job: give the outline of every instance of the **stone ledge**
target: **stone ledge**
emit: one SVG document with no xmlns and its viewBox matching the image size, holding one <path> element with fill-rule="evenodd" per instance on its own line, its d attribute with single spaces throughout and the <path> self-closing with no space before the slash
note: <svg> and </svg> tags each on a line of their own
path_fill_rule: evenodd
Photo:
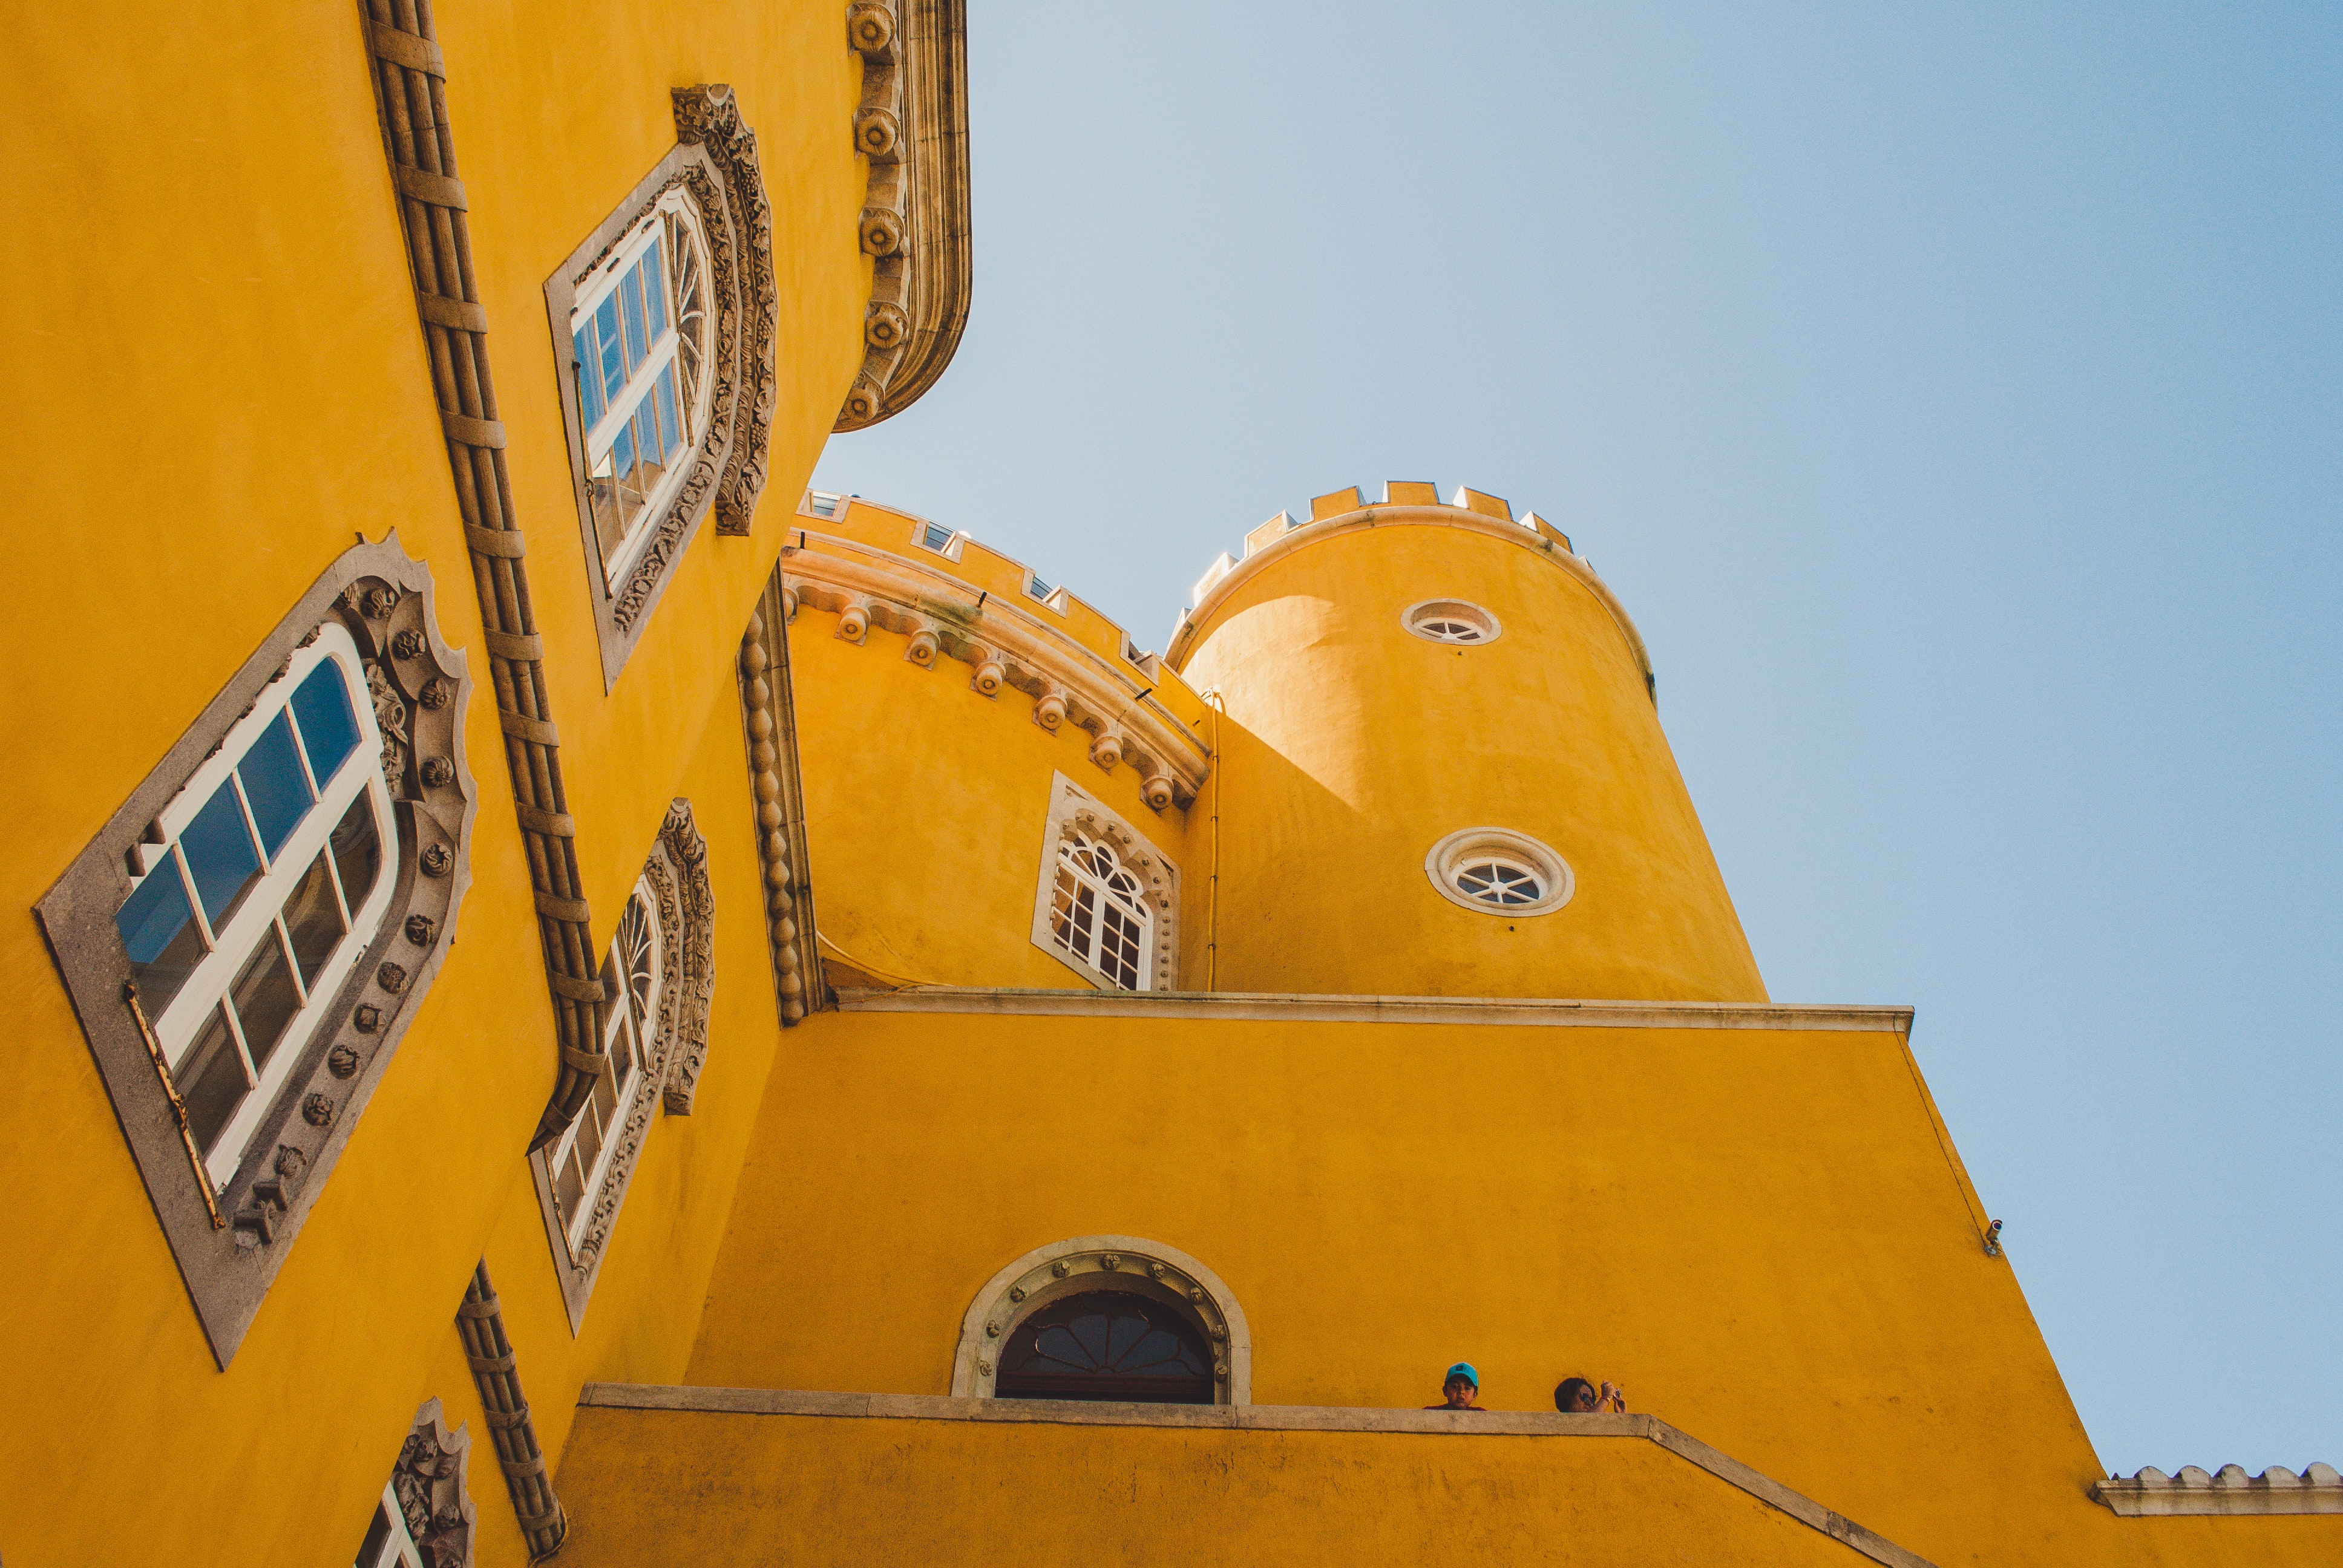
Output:
<svg viewBox="0 0 2343 1568">
<path fill-rule="evenodd" d="M 1404 1435 L 1648 1441 L 1886 1568 L 1932 1568 L 1926 1561 L 1649 1414 L 1563 1415 L 1525 1412 L 1258 1405 L 1189 1406 L 1116 1402 L 976 1400 L 921 1395 L 590 1382 L 579 1393 L 580 1407 L 729 1415 L 962 1422 L 1012 1425 L 1102 1426 L 1296 1432 L 1360 1432 Z"/>
<path fill-rule="evenodd" d="M 1908 1035 L 1914 1015 L 1912 1008 L 1856 1005 L 1625 1001 L 1576 1000 L 1219 992 L 1136 992 L 924 986 L 894 990 L 840 990 L 838 1001 L 842 1011 L 1199 1019 L 1264 1021 L 1351 1021 L 1545 1027 L 1805 1030 Z"/>
<path fill-rule="evenodd" d="M 2152 1467 L 2144 1467 L 2128 1479 L 2118 1475 L 2093 1484 L 2090 1496 L 2121 1516 L 2343 1514 L 2343 1476 L 2326 1463 L 2311 1463 L 2300 1475 L 2281 1466 L 2270 1466 L 2258 1476 L 2248 1476 L 2240 1465 L 2228 1464 L 2210 1475 L 2199 1466 L 2186 1466 L 2175 1476 Z"/>
</svg>

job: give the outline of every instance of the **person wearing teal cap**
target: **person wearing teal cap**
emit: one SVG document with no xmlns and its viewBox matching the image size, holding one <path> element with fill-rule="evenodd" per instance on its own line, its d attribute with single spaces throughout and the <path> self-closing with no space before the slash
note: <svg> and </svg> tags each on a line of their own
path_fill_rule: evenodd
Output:
<svg viewBox="0 0 2343 1568">
<path fill-rule="evenodd" d="M 1445 1375 L 1443 1386 L 1444 1398 L 1442 1402 L 1423 1407 L 1427 1410 L 1460 1410 L 1481 1411 L 1484 1408 L 1476 1403 L 1479 1384 L 1477 1370 L 1470 1363 L 1461 1362 L 1451 1366 Z"/>
</svg>

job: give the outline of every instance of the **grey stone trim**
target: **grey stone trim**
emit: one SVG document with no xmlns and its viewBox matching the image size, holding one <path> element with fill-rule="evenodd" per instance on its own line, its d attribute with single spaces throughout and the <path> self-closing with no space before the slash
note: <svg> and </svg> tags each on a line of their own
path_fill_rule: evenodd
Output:
<svg viewBox="0 0 2343 1568">
<path fill-rule="evenodd" d="M 820 953 L 810 880 L 789 646 L 794 603 L 777 562 L 742 637 L 738 665 L 751 789 L 752 823 L 762 877 L 763 917 L 773 966 L 777 1010 L 783 1028 L 796 1026 L 808 1013 L 831 1005 Z M 696 1057 L 679 1057 L 667 1102 L 670 1111 L 689 1114 L 699 1064 Z"/>
<path fill-rule="evenodd" d="M 395 535 L 344 551 L 262 643 L 35 907 L 44 931 L 217 1363 L 225 1371 L 446 957 L 469 878 L 468 848 L 478 794 L 465 758 L 463 719 L 472 689 L 465 657 L 439 636 L 429 568 L 407 557 Z M 127 858 L 161 810 L 284 669 L 292 652 L 327 620 L 337 620 L 406 704 L 407 737 L 390 782 L 399 841 L 385 847 L 386 873 L 397 879 L 381 927 L 334 1000 L 249 1144 L 252 1151 L 217 1200 L 232 1224 L 216 1230 L 124 990 L 132 971 L 114 919 L 131 889 Z M 377 979 L 386 962 L 405 971 L 405 984 L 391 992 Z M 447 760 L 446 782 L 427 781 L 423 760 Z M 417 699 L 435 679 L 446 693 L 435 708 Z"/>
<path fill-rule="evenodd" d="M 1117 1234 L 1069 1239 L 1037 1249 L 1001 1269 L 978 1292 L 961 1322 L 950 1386 L 954 1399 L 995 1397 L 998 1348 L 1021 1319 L 1061 1297 L 1105 1288 L 1174 1304 L 1200 1328 L 1214 1349 L 1215 1404 L 1242 1406 L 1251 1402 L 1252 1352 L 1249 1323 L 1232 1292 L 1216 1273 L 1187 1253 L 1145 1239 Z"/>
<path fill-rule="evenodd" d="M 567 1514 L 553 1489 L 548 1466 L 518 1377 L 516 1351 L 508 1336 L 498 1295 L 483 1260 L 477 1266 L 455 1320 L 482 1400 L 494 1446 L 532 1561 L 540 1561 L 558 1553 L 567 1536 Z"/>
<path fill-rule="evenodd" d="M 1229 992 L 1129 992 L 924 986 L 893 990 L 841 990 L 837 993 L 840 1011 L 1168 1019 L 1232 1021 L 1327 1021 L 1535 1027 L 1746 1030 L 1909 1034 L 1913 1009 L 1840 1004 L 1769 1004 Z"/>
<path fill-rule="evenodd" d="M 694 1080 L 706 1050 L 713 986 L 713 893 L 707 869 L 707 845 L 694 821 L 689 799 L 674 799 L 644 868 L 643 879 L 653 889 L 664 969 L 657 1016 L 641 1029 L 642 1060 L 619 1124 L 617 1144 L 592 1200 L 594 1221 L 574 1250 L 569 1243 L 552 1190 L 545 1148 L 530 1151 L 528 1161 L 573 1335 L 579 1332 L 608 1240 L 648 1137 L 683 1058 L 691 1058 Z"/>
<path fill-rule="evenodd" d="M 740 246 L 722 176 L 701 145 L 675 146 L 543 286 L 587 576 L 607 689 L 613 686 L 667 586 L 670 567 L 688 549 L 717 502 L 718 483 L 732 457 L 743 387 Z M 699 222 L 709 259 L 711 380 L 705 427 L 684 482 L 643 528 L 649 534 L 619 583 L 609 583 L 593 520 L 578 366 L 570 324 L 578 286 L 600 265 L 615 245 L 670 194 L 683 192 Z"/>
<path fill-rule="evenodd" d="M 2193 1464 L 2170 1476 L 2153 1467 L 2144 1467 L 2128 1479 L 2117 1474 L 2090 1487 L 2091 1497 L 2122 1517 L 2222 1515 L 2343 1514 L 2343 1478 L 2333 1466 L 2314 1462 L 2300 1475 L 2282 1466 L 2271 1466 L 2257 1476 L 2249 1476 L 2239 1464 L 2227 1464 L 2213 1474 Z"/>
<path fill-rule="evenodd" d="M 468 1568 L 472 1562 L 477 1514 L 468 1492 L 468 1470 L 471 1434 L 461 1427 L 452 1432 L 446 1426 L 441 1401 L 434 1396 L 420 1408 L 393 1470 L 390 1489 L 400 1505 L 407 1529 L 432 1568 Z"/>
<path fill-rule="evenodd" d="M 1214 1406 L 952 1398 L 937 1396 L 588 1382 L 580 1391 L 580 1407 L 758 1416 L 969 1422 L 1033 1425 L 1142 1427 L 1305 1432 L 1348 1432 L 1468 1438 L 1645 1440 L 1887 1568 L 1932 1568 L 1926 1561 L 1650 1414 L 1571 1415 L 1499 1412 L 1480 1412 L 1271 1405 Z"/>
</svg>

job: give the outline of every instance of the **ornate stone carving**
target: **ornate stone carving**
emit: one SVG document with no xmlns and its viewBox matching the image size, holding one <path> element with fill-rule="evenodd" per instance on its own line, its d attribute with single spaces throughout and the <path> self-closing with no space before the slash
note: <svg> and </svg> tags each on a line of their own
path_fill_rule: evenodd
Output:
<svg viewBox="0 0 2343 1568">
<path fill-rule="evenodd" d="M 874 259 L 864 358 L 834 427 L 841 431 L 867 427 L 908 407 L 939 377 L 956 348 L 965 325 L 971 289 L 966 106 L 965 0 L 856 0 L 847 17 L 848 43 L 863 56 L 862 95 L 850 127 L 857 153 L 869 160 L 866 194 L 857 227 L 859 246 Z"/>
<path fill-rule="evenodd" d="M 405 762 L 410 744 L 406 726 L 409 711 L 383 663 L 369 659 L 365 668 L 381 740 L 380 767 L 394 798 L 405 795 Z"/>
<path fill-rule="evenodd" d="M 649 1131 L 662 1106 L 673 1113 L 688 1114 L 705 1060 L 713 990 L 713 896 L 707 866 L 707 847 L 687 800 L 673 801 L 643 871 L 658 933 L 662 973 L 650 1017 L 638 1020 L 643 1060 L 614 1131 L 612 1154 L 591 1200 L 590 1216 L 573 1248 L 540 1171 L 540 1195 L 556 1254 L 565 1261 L 563 1279 L 574 1324 L 582 1320 L 585 1301 Z"/>
<path fill-rule="evenodd" d="M 314 1092 L 306 1096 L 302 1103 L 302 1113 L 304 1120 L 313 1126 L 322 1128 L 329 1126 L 335 1119 L 336 1108 L 333 1099 L 323 1093 Z"/>
<path fill-rule="evenodd" d="M 1216 1402 L 1239 1405 L 1250 1403 L 1251 1342 L 1244 1314 L 1226 1284 L 1201 1261 L 1154 1241 L 1126 1236 L 1096 1236 L 1071 1239 L 1038 1249 L 1000 1271 L 977 1293 L 963 1319 L 950 1393 L 956 1399 L 993 1397 L 995 1372 L 994 1342 L 1009 1335 L 1029 1314 L 1069 1296 L 1106 1288 L 1172 1305 L 1184 1312 L 1213 1346 Z"/>
<path fill-rule="evenodd" d="M 672 94 L 679 142 L 703 146 L 721 174 L 740 252 L 739 276 L 741 397 L 735 417 L 737 424 L 716 496 L 717 528 L 722 533 L 745 535 L 766 482 L 770 425 L 777 401 L 776 338 L 778 327 L 778 293 L 772 266 L 772 219 L 759 165 L 756 136 L 742 123 L 729 86 L 701 85 Z"/>
<path fill-rule="evenodd" d="M 784 1027 L 792 1026 L 826 998 L 809 893 L 795 863 L 803 857 L 802 812 L 793 736 L 785 727 L 789 705 L 777 691 L 788 680 L 785 618 L 791 609 L 778 568 L 769 579 L 741 641 L 739 667 L 753 794 L 758 849 L 764 878 L 764 915 L 774 968 L 778 1009 Z"/>
<path fill-rule="evenodd" d="M 401 1512 L 403 1523 L 427 1568 L 470 1568 L 476 1513 L 468 1489 L 468 1432 L 447 1430 L 439 1400 L 433 1398 L 422 1407 L 402 1447 L 391 1477 L 390 1491 Z"/>
</svg>

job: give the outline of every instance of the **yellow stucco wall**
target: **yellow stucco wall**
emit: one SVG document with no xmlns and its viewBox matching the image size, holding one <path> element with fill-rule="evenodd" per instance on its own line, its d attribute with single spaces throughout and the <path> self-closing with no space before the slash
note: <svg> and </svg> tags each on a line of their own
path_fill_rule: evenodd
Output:
<svg viewBox="0 0 2343 1568">
<path fill-rule="evenodd" d="M 522 1551 L 451 1325 L 471 1264 L 486 1251 L 504 1293 L 540 1427 L 557 1443 L 580 1380 L 679 1372 L 741 1141 L 777 1033 L 758 902 L 731 649 L 857 365 L 870 267 L 854 237 L 864 178 L 847 136 L 860 73 L 831 4 L 441 5 L 448 96 L 561 753 L 598 937 L 604 940 L 672 797 L 691 797 L 709 841 L 719 912 L 716 1038 L 694 1117 L 657 1123 L 580 1339 L 571 1341 L 521 1151 L 554 1080 L 554 1028 L 477 611 L 354 0 L 194 10 L 101 2 L 14 16 L 0 59 L 0 174 L 13 211 L 42 215 L 4 303 L 11 359 L 0 400 L 26 466 L 7 532 L 26 593 L 0 635 L 21 678 L 0 686 L 0 719 L 39 760 L 0 776 L 0 900 L 21 911 L 1 944 L 0 1173 L 10 1191 L 0 1239 L 30 1281 L 0 1302 L 8 1360 L 0 1553 L 12 1568 L 167 1559 L 182 1563 L 347 1560 L 418 1402 L 436 1392 L 477 1436 L 471 1483 L 491 1562 Z M 392 529 L 435 572 L 440 628 L 474 656 L 466 739 L 479 807 L 456 944 L 228 1371 L 216 1369 L 30 907 L 339 551 Z M 605 695 L 559 418 L 542 283 L 674 142 L 670 88 L 729 81 L 760 141 L 781 301 L 771 487 L 753 539 L 700 532 L 614 690 Z"/>
<path fill-rule="evenodd" d="M 1657 1563 L 1871 1568 L 1851 1549 L 1645 1441 L 1334 1432 L 1219 1432 L 596 1410 L 583 1412 L 564 1476 L 595 1501 L 578 1516 L 578 1568 L 699 1564 L 1027 1563 L 1036 1564 Z"/>
<path fill-rule="evenodd" d="M 1477 1363 L 1492 1409 L 1549 1410 L 1554 1384 L 1574 1372 L 1620 1381 L 1644 1409 L 1937 1563 L 2126 1562 L 2120 1522 L 2086 1495 L 2102 1472 L 2025 1302 L 2012 1264 L 1982 1251 L 1979 1216 L 1898 1035 L 1804 1030 L 1608 1029 L 857 1012 L 817 1018 L 785 1040 L 716 1271 L 688 1379 L 692 1384 L 945 1394 L 963 1312 L 994 1271 L 1040 1245 L 1087 1234 L 1134 1235 L 1188 1252 L 1227 1281 L 1252 1327 L 1253 1400 L 1259 1403 L 1406 1407 L 1436 1400 L 1440 1370 L 1459 1358 Z"/>
<path fill-rule="evenodd" d="M 1203 605 L 1180 668 L 1191 687 L 1219 689 L 1228 703 L 1218 789 L 1222 842 L 1218 989 L 1238 990 L 1761 1000 L 1765 990 L 1621 625 L 1588 586 L 1551 559 L 1534 531 L 1450 510 L 1458 522 L 1503 529 L 1389 522 L 1291 535 Z M 1448 833 L 1476 827 L 1507 828 L 1544 842 L 1574 869 L 1577 890 L 1562 910 L 1513 921 L 1465 910 L 1437 894 L 1424 873 L 1425 854 Z M 1407 607 L 1434 597 L 1464 599 L 1493 612 L 1503 630 L 1493 643 L 1460 648 L 1410 635 L 1401 620 Z"/>
</svg>

